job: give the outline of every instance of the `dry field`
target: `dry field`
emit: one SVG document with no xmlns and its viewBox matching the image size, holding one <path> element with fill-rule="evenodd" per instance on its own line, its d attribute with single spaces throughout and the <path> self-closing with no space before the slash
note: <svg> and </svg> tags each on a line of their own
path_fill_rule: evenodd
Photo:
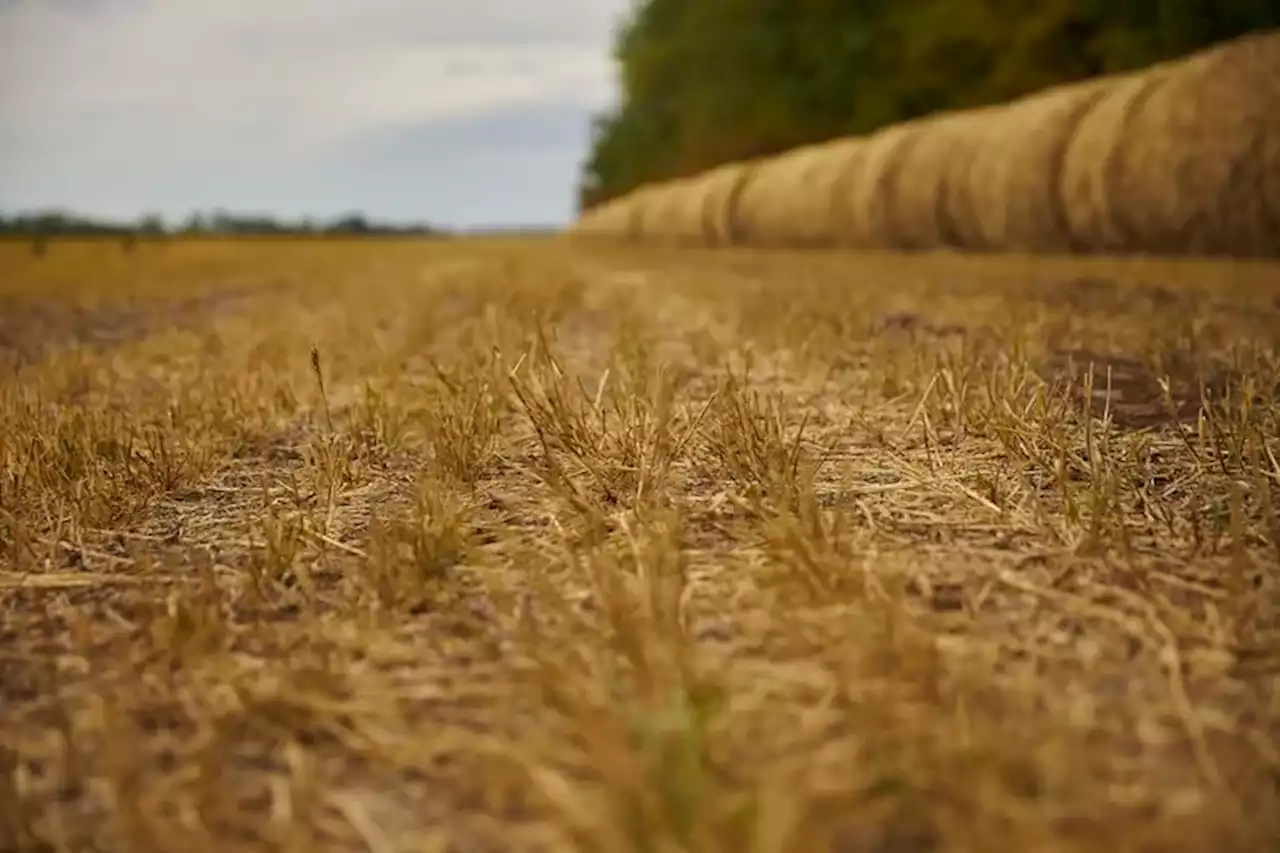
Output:
<svg viewBox="0 0 1280 853">
<path fill-rule="evenodd" d="M 576 245 L 560 240 L 278 243 L 56 244 L 40 259 L 21 244 L 0 245 L 0 849 L 8 851 L 589 851 L 603 853 L 925 853 L 929 851 L 1276 851 L 1280 827 L 1280 266 L 1260 263 L 693 250 Z"/>
</svg>

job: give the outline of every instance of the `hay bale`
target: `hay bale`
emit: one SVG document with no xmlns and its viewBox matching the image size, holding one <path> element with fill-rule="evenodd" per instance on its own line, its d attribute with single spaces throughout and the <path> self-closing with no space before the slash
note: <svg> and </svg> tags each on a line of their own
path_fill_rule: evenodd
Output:
<svg viewBox="0 0 1280 853">
<path fill-rule="evenodd" d="M 953 125 L 949 120 L 957 114 L 945 113 L 924 119 L 910 134 L 900 136 L 896 146 L 885 150 L 882 191 L 872 195 L 873 216 L 883 217 L 886 232 L 895 246 L 902 249 L 934 249 L 943 242 L 941 219 L 944 175 L 950 158 L 949 141 Z M 891 187 L 892 197 L 886 197 L 881 194 Z"/>
<path fill-rule="evenodd" d="M 948 124 L 946 144 L 950 151 L 943 166 L 941 181 L 939 227 L 944 245 L 956 249 L 977 249 L 984 243 L 979 206 L 971 176 L 989 125 L 998 120 L 998 114 L 1008 107 L 1005 103 L 990 106 L 966 110 L 955 114 Z"/>
<path fill-rule="evenodd" d="M 658 184 L 643 184 L 631 191 L 627 196 L 632 210 L 627 234 L 627 238 L 632 242 L 644 242 L 652 238 L 646 230 L 654 216 L 651 210 L 658 198 Z"/>
<path fill-rule="evenodd" d="M 924 250 L 946 247 L 960 248 L 972 244 L 979 229 L 966 177 L 985 125 L 999 107 L 938 113 L 920 121 L 911 133 L 899 137 L 895 148 L 886 143 L 882 185 L 879 195 L 872 195 L 875 220 L 898 248 Z"/>
<path fill-rule="evenodd" d="M 636 193 L 634 202 L 635 214 L 633 233 L 638 240 L 649 243 L 675 245 L 694 245 L 703 243 L 703 212 L 705 192 L 700 185 L 701 177 L 695 176 L 664 181 L 642 186 Z"/>
<path fill-rule="evenodd" d="M 612 237 L 623 239 L 633 239 L 637 228 L 638 208 L 635 201 L 635 193 L 631 192 L 619 197 L 616 210 L 611 215 L 608 234 Z"/>
<path fill-rule="evenodd" d="M 597 205 L 592 207 L 581 210 L 576 218 L 566 229 L 568 233 L 575 234 L 590 233 L 593 229 L 593 224 L 599 220 L 600 215 L 599 210 L 602 205 Z"/>
<path fill-rule="evenodd" d="M 1280 255 L 1280 30 L 1268 30 L 1221 43 L 1170 66 L 1132 112 L 1115 155 L 1111 200 L 1116 220 L 1134 248 L 1152 252 L 1245 255 Z"/>
<path fill-rule="evenodd" d="M 974 248 L 1001 251 L 1068 251 L 1072 245 L 1058 190 L 1064 156 L 1082 115 L 1114 84 L 1113 78 L 1096 78 L 1085 81 L 1052 87 L 1014 101 L 988 115 L 969 170 L 967 191 L 972 199 L 979 226 Z"/>
<path fill-rule="evenodd" d="M 860 178 L 868 148 L 868 138 L 863 136 L 841 138 L 838 143 L 843 150 L 837 167 L 831 178 L 831 205 L 833 221 L 833 244 L 844 247 L 867 245 L 859 230 L 864 217 L 854 207 L 854 188 Z"/>
<path fill-rule="evenodd" d="M 569 229 L 571 234 L 595 237 L 605 236 L 610 237 L 625 236 L 630 229 L 630 218 L 633 212 L 628 195 L 615 197 L 583 211 Z"/>
<path fill-rule="evenodd" d="M 679 232 L 673 225 L 673 220 L 680 216 L 680 187 L 677 181 L 662 181 L 642 187 L 638 207 L 638 217 L 636 234 L 640 241 L 648 243 L 668 243 L 675 242 Z"/>
<path fill-rule="evenodd" d="M 906 234 L 898 234 L 897 214 L 893 211 L 899 196 L 898 185 L 904 163 L 911 147 L 916 141 L 924 122 L 917 120 L 890 125 L 860 140 L 856 147 L 851 147 L 833 188 L 837 219 L 840 223 L 840 242 L 844 245 L 865 248 L 905 248 Z"/>
<path fill-rule="evenodd" d="M 565 230 L 570 236 L 591 235 L 596 232 L 593 226 L 598 220 L 598 212 L 590 209 L 580 212 L 576 219 L 569 224 Z"/>
<path fill-rule="evenodd" d="M 702 221 L 703 243 L 709 246 L 731 245 L 741 242 L 734 219 L 737 199 L 743 187 L 753 173 L 756 164 L 749 162 L 733 162 L 716 167 L 701 175 L 699 181 L 703 193 L 702 210 Z"/>
<path fill-rule="evenodd" d="M 666 242 L 681 245 L 702 245 L 704 240 L 703 227 L 703 210 L 706 191 L 701 181 L 696 177 L 677 179 L 669 183 L 666 189 L 664 216 L 659 234 Z"/>
<path fill-rule="evenodd" d="M 805 206 L 797 189 L 807 184 L 807 173 L 816 162 L 819 145 L 806 145 L 786 151 L 771 157 L 761 158 L 739 190 L 735 208 L 732 212 L 734 225 L 741 240 L 745 245 L 762 246 L 787 245 L 787 236 L 801 227 L 795 222 Z"/>
<path fill-rule="evenodd" d="M 627 195 L 633 210 L 627 235 L 630 240 L 637 242 L 642 242 L 650 238 L 646 229 L 652 218 L 650 210 L 657 198 L 655 191 L 656 185 L 641 185 Z"/>
<path fill-rule="evenodd" d="M 774 157 L 762 160 L 751 169 L 738 194 L 732 220 L 737 234 L 745 244 L 764 246 L 829 246 L 835 241 L 835 219 L 832 201 L 836 178 L 845 167 L 850 148 L 846 139 L 829 142 L 802 146 Z"/>
<path fill-rule="evenodd" d="M 1130 118 L 1157 86 L 1168 65 L 1117 76 L 1103 94 L 1082 116 L 1064 154 L 1058 187 L 1060 202 L 1072 249 L 1083 252 L 1123 251 L 1130 238 L 1121 227 L 1113 205 L 1113 191 L 1116 187 L 1117 152 L 1130 133 Z"/>
</svg>

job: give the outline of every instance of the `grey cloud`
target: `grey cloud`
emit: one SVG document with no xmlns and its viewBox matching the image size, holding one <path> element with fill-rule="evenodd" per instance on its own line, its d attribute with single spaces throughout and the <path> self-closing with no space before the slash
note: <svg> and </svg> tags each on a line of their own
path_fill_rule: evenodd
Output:
<svg viewBox="0 0 1280 853">
<path fill-rule="evenodd" d="M 0 205 L 28 204 L 31 200 L 117 207 L 134 198 L 140 208 L 219 203 L 209 197 L 219 191 L 275 209 L 343 207 L 344 194 L 366 198 L 367 205 L 403 208 L 402 199 L 343 176 L 361 175 L 374 184 L 390 182 L 389 173 L 432 175 L 433 198 L 451 198 L 460 218 L 506 217 L 523 208 L 554 218 L 566 216 L 577 166 L 587 144 L 586 115 L 614 98 L 616 82 L 608 57 L 612 31 L 628 0 L 564 0 L 538 4 L 513 0 L 365 0 L 227 0 L 221 3 L 127 0 L 33 2 L 0 4 Z M 521 191 L 514 194 L 485 190 L 485 174 Z"/>
<path fill-rule="evenodd" d="M 494 150 L 520 153 L 532 149 L 580 147 L 587 137 L 590 115 L 580 104 L 562 102 L 523 106 L 466 119 L 452 119 L 400 126 L 368 134 L 343 147 L 334 157 L 342 159 L 355 158 L 373 162 L 397 163 L 417 157 L 427 164 L 434 161 L 454 162 L 456 158 L 486 157 Z"/>
</svg>

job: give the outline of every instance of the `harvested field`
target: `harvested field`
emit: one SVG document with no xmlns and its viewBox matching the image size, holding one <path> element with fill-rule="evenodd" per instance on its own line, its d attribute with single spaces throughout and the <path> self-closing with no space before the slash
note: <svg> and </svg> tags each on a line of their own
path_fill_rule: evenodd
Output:
<svg viewBox="0 0 1280 853">
<path fill-rule="evenodd" d="M 166 851 L 832 851 L 1263 851 L 1280 835 L 1280 272 L 1274 263 L 730 250 L 712 253 L 559 240 L 368 241 L 171 242 L 123 254 L 115 244 L 55 243 L 42 259 L 20 243 L 0 244 L 0 301 L 0 345 L 22 350 L 0 366 L 0 851 Z M 39 345 L 11 343 L 37 312 L 48 330 Z"/>
</svg>

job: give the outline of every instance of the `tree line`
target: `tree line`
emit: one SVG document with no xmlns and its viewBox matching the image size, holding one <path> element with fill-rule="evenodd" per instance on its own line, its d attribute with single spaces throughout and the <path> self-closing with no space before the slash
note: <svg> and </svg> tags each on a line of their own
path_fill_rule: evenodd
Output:
<svg viewBox="0 0 1280 853">
<path fill-rule="evenodd" d="M 84 216 L 60 210 L 0 216 L 0 237 L 33 238 L 112 236 L 124 238 L 207 235 L 211 236 L 378 235 L 427 235 L 439 233 L 433 226 L 416 223 L 407 224 L 379 222 L 358 213 L 350 213 L 325 221 L 306 219 L 290 220 L 260 215 L 247 215 L 218 210 L 207 213 L 196 212 L 181 223 L 168 224 L 158 215 L 148 214 L 131 221 L 114 220 Z"/>
<path fill-rule="evenodd" d="M 647 183 L 695 173 L 725 162 L 773 154 L 802 144 L 858 134 L 940 110 L 999 103 L 1054 84 L 1144 67 L 1250 31 L 1280 26 L 1280 3 L 1264 0 L 937 0 L 640 0 L 615 37 L 614 56 L 620 68 L 622 96 L 619 106 L 593 119 L 591 146 L 579 187 L 579 204 L 584 208 Z"/>
</svg>

